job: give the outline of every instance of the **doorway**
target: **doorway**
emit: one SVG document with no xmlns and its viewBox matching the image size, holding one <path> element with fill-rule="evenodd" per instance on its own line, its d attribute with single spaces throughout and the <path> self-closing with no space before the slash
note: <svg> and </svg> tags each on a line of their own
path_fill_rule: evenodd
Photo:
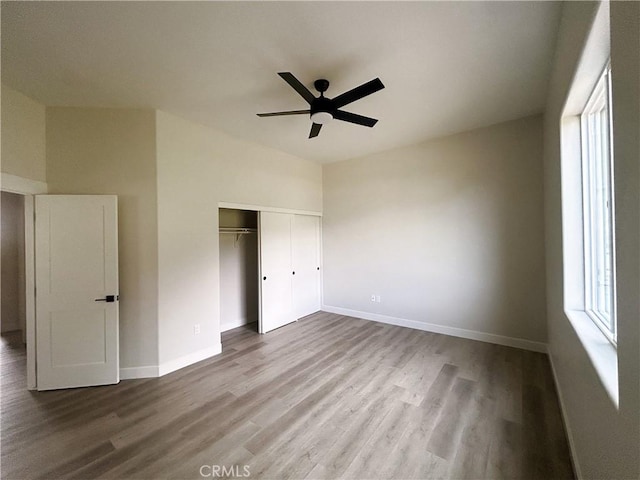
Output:
<svg viewBox="0 0 640 480">
<path fill-rule="evenodd" d="M 4 242 L 14 235 L 8 233 L 9 228 L 13 228 L 18 239 L 14 238 L 11 242 L 17 241 L 18 254 L 14 249 L 12 255 L 17 255 L 18 271 L 18 282 L 17 287 L 10 278 L 14 277 L 15 273 L 2 277 L 0 288 L 4 294 L 5 286 L 13 285 L 17 290 L 18 298 L 18 330 L 14 330 L 12 341 L 15 348 L 26 348 L 26 371 L 27 389 L 32 390 L 36 389 L 35 330 L 34 242 L 33 205 L 34 194 L 46 191 L 39 183 L 2 173 L 2 188 L 0 202 L 2 209 L 0 213 L 2 217 L 2 261 L 3 269 L 7 260 Z M 13 227 L 5 227 L 5 221 L 12 216 Z M 10 319 L 7 324 L 6 331 L 12 328 Z M 2 303 L 4 308 L 5 300 L 3 294 Z M 11 247 L 7 247 L 7 252 L 11 251 Z"/>
<path fill-rule="evenodd" d="M 9 335 L 20 338 L 22 343 L 26 345 L 26 297 L 25 264 L 25 251 L 24 196 L 2 191 L 0 200 L 1 208 L 1 283 L 0 287 L 1 293 L 1 307 L 0 330 L 3 336 Z"/>
<path fill-rule="evenodd" d="M 259 288 L 258 237 L 257 233 L 258 215 L 257 211 L 226 208 L 219 208 L 219 244 L 220 266 L 220 312 L 221 332 L 230 332 L 223 336 L 223 340 L 231 335 L 231 330 L 241 332 L 258 332 Z"/>
</svg>

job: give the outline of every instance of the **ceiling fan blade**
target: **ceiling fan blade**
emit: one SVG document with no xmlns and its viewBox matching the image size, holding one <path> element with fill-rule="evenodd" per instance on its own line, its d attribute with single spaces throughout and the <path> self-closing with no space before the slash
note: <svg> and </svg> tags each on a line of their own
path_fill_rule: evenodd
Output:
<svg viewBox="0 0 640 480">
<path fill-rule="evenodd" d="M 311 110 L 296 110 L 294 111 L 273 112 L 269 113 L 258 113 L 257 116 L 261 117 L 282 116 L 288 115 L 309 114 Z"/>
<path fill-rule="evenodd" d="M 336 119 L 352 123 L 369 127 L 373 127 L 379 120 L 372 118 L 348 112 L 339 110 L 338 110 L 333 113 L 333 117 Z"/>
<path fill-rule="evenodd" d="M 293 88 L 310 104 L 315 100 L 314 96 L 294 75 L 289 72 L 279 72 L 278 75 L 280 76 Z"/>
<path fill-rule="evenodd" d="M 380 79 L 378 78 L 370 81 L 344 93 L 332 99 L 333 104 L 335 108 L 339 108 L 385 88 Z"/>
<path fill-rule="evenodd" d="M 318 136 L 319 133 L 322 126 L 322 124 L 313 123 L 311 129 L 309 136 L 309 138 L 313 138 Z"/>
</svg>

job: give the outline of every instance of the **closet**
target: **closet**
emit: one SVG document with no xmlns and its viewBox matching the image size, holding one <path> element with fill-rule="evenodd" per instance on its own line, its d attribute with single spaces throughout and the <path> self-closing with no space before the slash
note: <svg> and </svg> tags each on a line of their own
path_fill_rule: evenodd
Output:
<svg viewBox="0 0 640 480">
<path fill-rule="evenodd" d="M 258 300 L 259 294 L 258 273 L 259 275 L 258 255 L 257 212 L 245 210 L 220 208 L 219 213 L 219 243 L 220 265 L 220 315 L 222 332 L 248 324 L 253 329 L 257 330 L 259 307 Z"/>
<path fill-rule="evenodd" d="M 261 333 L 266 333 L 320 310 L 321 296 L 320 216 L 220 208 L 219 214 L 221 332 L 245 325 L 250 325 Z"/>
<path fill-rule="evenodd" d="M 261 292 L 261 310 L 259 332 L 265 333 L 292 322 L 297 319 L 320 310 L 320 218 L 315 216 L 269 212 L 260 212 L 259 226 Z"/>
</svg>

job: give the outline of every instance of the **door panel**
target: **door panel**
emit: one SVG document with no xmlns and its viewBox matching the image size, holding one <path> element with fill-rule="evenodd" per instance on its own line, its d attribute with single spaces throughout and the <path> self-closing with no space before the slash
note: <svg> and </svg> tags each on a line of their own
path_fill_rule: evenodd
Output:
<svg viewBox="0 0 640 480">
<path fill-rule="evenodd" d="M 105 233 L 105 224 L 104 213 L 100 207 L 97 211 L 95 205 L 89 204 L 76 205 L 70 208 L 61 204 L 50 209 L 49 238 L 50 293 L 60 293 L 93 290 L 102 292 L 105 288 L 105 272 L 105 246 L 103 240 Z M 80 270 L 77 265 L 83 265 Z"/>
<path fill-rule="evenodd" d="M 102 344 L 102 339 L 106 337 L 107 319 L 103 309 L 94 311 L 74 311 L 50 312 L 51 336 L 51 359 L 52 367 L 71 366 L 81 364 L 97 364 L 106 362 L 105 351 Z M 67 348 L 68 343 L 74 344 L 74 348 Z"/>
<path fill-rule="evenodd" d="M 287 214 L 268 212 L 260 212 L 260 264 L 261 288 L 260 333 L 266 333 L 296 320 L 293 309 L 292 292 L 291 245 L 291 215 Z"/>
<path fill-rule="evenodd" d="M 303 215 L 294 215 L 292 222 L 292 255 L 295 274 L 293 280 L 293 292 L 295 317 L 300 318 L 320 310 L 320 301 L 319 242 L 319 217 Z"/>
<path fill-rule="evenodd" d="M 117 196 L 57 195 L 40 195 L 35 199 L 35 244 L 37 389 L 42 390 L 118 383 L 119 379 L 118 324 L 118 302 L 95 301 L 111 295 L 118 299 Z"/>
</svg>

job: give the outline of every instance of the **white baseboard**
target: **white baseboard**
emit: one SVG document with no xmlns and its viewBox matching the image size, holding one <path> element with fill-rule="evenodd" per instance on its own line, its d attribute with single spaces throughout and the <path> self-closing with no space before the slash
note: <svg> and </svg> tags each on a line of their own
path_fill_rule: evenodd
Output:
<svg viewBox="0 0 640 480">
<path fill-rule="evenodd" d="M 258 320 L 252 320 L 245 318 L 241 318 L 230 321 L 228 321 L 223 324 L 221 324 L 221 332 L 223 332 L 236 328 L 252 323 L 256 322 Z"/>
<path fill-rule="evenodd" d="M 453 327 L 421 322 L 378 314 L 353 310 L 327 305 L 323 305 L 322 310 L 329 312 L 378 322 L 393 325 L 411 328 L 419 330 L 486 342 L 496 344 L 518 348 L 543 353 L 547 353 L 547 347 L 545 343 L 481 332 Z"/>
<path fill-rule="evenodd" d="M 547 348 L 547 353 L 550 363 L 553 377 L 559 401 L 561 413 L 569 445 L 571 460 L 576 478 L 580 480 L 583 478 L 577 456 L 575 446 L 574 439 L 567 414 L 566 413 L 565 405 L 564 401 L 553 358 L 551 351 Z"/>
<path fill-rule="evenodd" d="M 21 330 L 21 326 L 18 322 L 10 321 L 12 322 L 4 321 L 3 320 L 1 332 L 2 334 L 10 332 L 19 331 Z"/>
<path fill-rule="evenodd" d="M 222 352 L 222 344 L 220 343 L 215 346 L 200 350 L 192 353 L 164 363 L 158 366 L 154 365 L 138 367 L 129 367 L 119 368 L 120 380 L 151 378 L 159 377 L 219 354 Z"/>
<path fill-rule="evenodd" d="M 152 366 L 132 367 L 128 367 L 120 368 L 120 379 L 123 380 L 134 379 L 151 378 L 158 377 L 158 366 L 154 365 Z"/>
<path fill-rule="evenodd" d="M 170 373 L 198 362 L 219 354 L 222 352 L 222 344 L 219 343 L 215 346 L 203 349 L 164 363 L 159 366 L 158 376 L 162 376 Z"/>
</svg>

